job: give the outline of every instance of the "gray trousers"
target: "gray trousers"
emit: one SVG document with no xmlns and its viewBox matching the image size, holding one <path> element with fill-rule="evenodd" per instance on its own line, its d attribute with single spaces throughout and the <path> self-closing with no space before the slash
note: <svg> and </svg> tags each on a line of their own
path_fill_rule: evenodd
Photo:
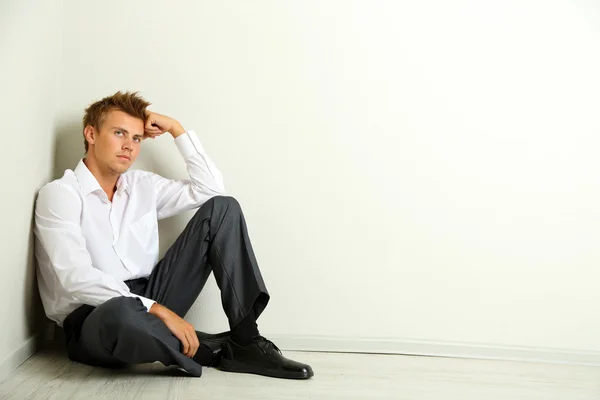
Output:
<svg viewBox="0 0 600 400">
<path fill-rule="evenodd" d="M 199 209 L 175 242 L 155 267 L 149 277 L 127 281 L 131 292 L 155 300 L 183 318 L 193 304 L 212 272 L 221 291 L 222 306 L 232 329 L 252 311 L 257 319 L 266 306 L 270 298 L 258 266 L 248 235 L 245 220 L 239 203 L 232 197 L 218 196 L 212 198 Z M 194 376 L 201 376 L 201 365 L 182 354 L 182 345 L 161 320 L 148 312 L 140 300 L 133 297 L 115 297 L 97 307 L 85 305 L 72 312 L 63 323 L 70 359 L 90 365 L 109 367 L 119 367 L 125 365 L 159 361 L 165 365 L 178 365 Z"/>
</svg>

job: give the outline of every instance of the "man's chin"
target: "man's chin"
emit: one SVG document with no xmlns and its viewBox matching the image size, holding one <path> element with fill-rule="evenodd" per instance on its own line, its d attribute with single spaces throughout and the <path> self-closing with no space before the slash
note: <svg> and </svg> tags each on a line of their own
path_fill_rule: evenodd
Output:
<svg viewBox="0 0 600 400">
<path fill-rule="evenodd" d="M 121 174 L 126 173 L 130 166 L 128 165 L 113 165 L 112 164 L 111 169 L 114 173 Z"/>
</svg>

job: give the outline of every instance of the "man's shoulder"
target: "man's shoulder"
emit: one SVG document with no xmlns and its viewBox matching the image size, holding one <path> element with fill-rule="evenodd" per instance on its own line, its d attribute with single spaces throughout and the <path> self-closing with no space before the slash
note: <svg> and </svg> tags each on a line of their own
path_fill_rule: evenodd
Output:
<svg viewBox="0 0 600 400">
<path fill-rule="evenodd" d="M 64 173 L 62 177 L 53 180 L 44 185 L 43 188 L 50 187 L 69 186 L 75 188 L 79 186 L 79 184 L 75 174 L 73 170 L 67 169 Z"/>
<path fill-rule="evenodd" d="M 78 193 L 81 189 L 79 184 L 73 171 L 68 169 L 65 172 L 62 177 L 45 184 L 39 191 L 39 197 L 47 197 L 49 196 L 54 197 L 58 194 L 73 196 L 78 197 Z"/>
</svg>

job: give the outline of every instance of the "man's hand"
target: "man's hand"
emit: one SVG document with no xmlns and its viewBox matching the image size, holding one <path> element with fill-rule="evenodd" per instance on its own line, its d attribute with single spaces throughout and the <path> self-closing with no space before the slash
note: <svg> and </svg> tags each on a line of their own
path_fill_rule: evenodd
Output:
<svg viewBox="0 0 600 400">
<path fill-rule="evenodd" d="M 175 138 L 186 132 L 178 121 L 169 117 L 156 113 L 152 112 L 148 112 L 145 123 L 145 137 L 154 138 L 161 135 L 166 132 L 169 132 Z"/>
<path fill-rule="evenodd" d="M 157 303 L 154 303 L 149 311 L 151 314 L 155 315 L 162 320 L 172 333 L 179 339 L 182 344 L 182 353 L 188 357 L 193 357 L 196 353 L 200 345 L 194 327 L 189 323 L 167 308 Z"/>
</svg>

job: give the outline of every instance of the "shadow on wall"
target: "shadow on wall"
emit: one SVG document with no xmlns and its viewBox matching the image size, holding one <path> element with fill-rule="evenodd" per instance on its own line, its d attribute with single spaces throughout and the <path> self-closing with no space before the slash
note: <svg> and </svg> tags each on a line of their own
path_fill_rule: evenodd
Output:
<svg viewBox="0 0 600 400">
<path fill-rule="evenodd" d="M 84 156 L 84 140 L 80 121 L 70 121 L 65 123 L 57 125 L 55 133 L 54 164 L 52 179 L 57 179 L 63 176 L 65 169 L 75 169 L 79 160 Z"/>
<path fill-rule="evenodd" d="M 27 315 L 27 333 L 29 337 L 35 337 L 36 343 L 35 345 L 38 349 L 49 337 L 48 328 L 50 321 L 46 318 L 39 293 L 37 282 L 37 266 L 34 253 L 34 235 L 33 231 L 34 221 L 35 202 L 37 198 L 37 192 L 33 199 L 32 204 L 30 227 L 28 240 L 25 279 L 25 287 L 23 291 L 25 295 L 24 302 Z"/>
<path fill-rule="evenodd" d="M 35 207 L 39 189 L 49 182 L 64 175 L 64 169 L 73 169 L 83 154 L 83 141 L 79 122 L 72 122 L 55 127 L 52 160 L 52 171 L 45 171 L 44 175 L 40 177 L 39 185 L 33 195 L 31 206 L 31 214 L 27 251 L 24 294 L 24 304 L 27 315 L 26 322 L 26 329 L 29 335 L 35 338 L 37 349 L 51 341 L 59 339 L 56 335 L 55 324 L 46 317 L 42 304 L 37 283 L 37 265 L 34 248 L 35 244 L 34 226 L 35 220 Z"/>
<path fill-rule="evenodd" d="M 56 329 L 55 323 L 51 321 L 46 317 L 42 306 L 37 283 L 37 266 L 34 253 L 34 244 L 35 240 L 33 232 L 35 207 L 38 193 L 36 193 L 33 203 L 31 226 L 31 233 L 29 241 L 28 254 L 30 259 L 28 261 L 27 280 L 31 285 L 25 299 L 27 310 L 31 311 L 33 315 L 28 319 L 32 332 L 38 332 L 38 347 L 51 343 L 56 346 L 62 347 L 64 340 L 61 329 Z M 55 130 L 53 152 L 52 156 L 53 164 L 52 171 L 48 171 L 48 182 L 43 182 L 41 186 L 55 179 L 62 177 L 66 169 L 74 169 L 78 161 L 84 156 L 83 138 L 81 130 L 81 121 L 71 121 L 66 123 L 56 125 Z"/>
</svg>

